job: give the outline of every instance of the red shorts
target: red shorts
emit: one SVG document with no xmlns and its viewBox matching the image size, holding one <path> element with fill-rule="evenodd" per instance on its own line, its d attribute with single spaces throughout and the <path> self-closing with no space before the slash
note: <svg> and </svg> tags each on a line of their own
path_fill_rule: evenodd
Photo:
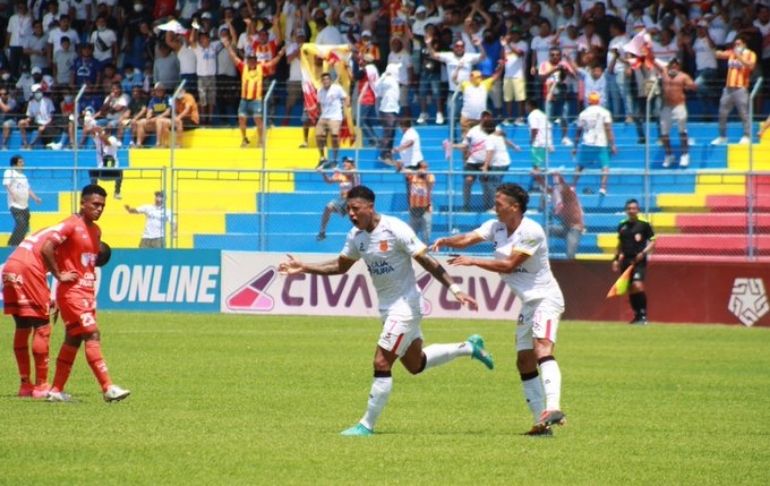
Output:
<svg viewBox="0 0 770 486">
<path fill-rule="evenodd" d="M 4 308 L 4 313 L 24 317 L 48 319 L 51 294 L 46 279 L 46 273 L 17 260 L 8 260 L 3 268 L 2 273 Z"/>
<path fill-rule="evenodd" d="M 61 318 L 65 324 L 68 335 L 73 336 L 95 332 L 99 331 L 96 318 L 95 300 L 93 296 L 85 296 L 72 293 L 64 296 L 60 296 L 57 300 L 59 306 Z"/>
</svg>

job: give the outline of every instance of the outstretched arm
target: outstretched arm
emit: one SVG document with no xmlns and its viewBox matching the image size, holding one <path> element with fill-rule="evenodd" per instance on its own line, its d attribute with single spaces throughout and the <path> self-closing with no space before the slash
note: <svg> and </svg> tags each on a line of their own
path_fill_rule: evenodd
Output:
<svg viewBox="0 0 770 486">
<path fill-rule="evenodd" d="M 505 260 L 488 259 L 472 257 L 462 255 L 451 258 L 448 261 L 450 265 L 463 266 L 475 266 L 485 270 L 500 273 L 511 273 L 517 268 L 525 262 L 530 255 L 515 251 Z"/>
<path fill-rule="evenodd" d="M 475 300 L 464 292 L 460 290 L 459 286 L 455 284 L 451 277 L 441 264 L 433 257 L 427 254 L 426 251 L 414 257 L 417 262 L 437 280 L 445 287 L 450 290 L 458 301 L 463 305 L 475 310 L 478 306 Z"/>
<path fill-rule="evenodd" d="M 296 259 L 291 255 L 287 255 L 288 259 L 279 264 L 278 269 L 280 273 L 292 275 L 291 274 L 307 273 L 319 275 L 332 275 L 345 274 L 356 261 L 341 255 L 337 259 L 315 264 L 305 263 L 298 259 Z"/>
<path fill-rule="evenodd" d="M 431 251 L 439 251 L 442 247 L 449 248 L 462 249 L 484 241 L 484 238 L 479 234 L 475 232 L 470 232 L 453 236 L 440 238 L 433 243 L 430 247 Z"/>
</svg>

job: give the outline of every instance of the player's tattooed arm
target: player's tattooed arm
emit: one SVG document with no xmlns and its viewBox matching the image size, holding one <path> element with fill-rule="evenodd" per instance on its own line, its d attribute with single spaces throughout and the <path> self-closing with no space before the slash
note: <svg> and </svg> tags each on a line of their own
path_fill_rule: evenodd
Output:
<svg viewBox="0 0 770 486">
<path fill-rule="evenodd" d="M 313 264 L 305 263 L 300 260 L 295 258 L 291 255 L 287 255 L 288 259 L 279 264 L 279 272 L 286 274 L 308 273 L 322 275 L 336 275 L 346 273 L 352 266 L 356 261 L 341 255 L 336 259 Z"/>
<path fill-rule="evenodd" d="M 427 252 L 423 252 L 414 257 L 417 262 L 436 279 L 452 292 L 455 297 L 461 304 L 465 305 L 474 310 L 478 308 L 476 301 L 471 297 L 462 291 L 442 265 L 433 257 L 427 254 Z"/>
</svg>

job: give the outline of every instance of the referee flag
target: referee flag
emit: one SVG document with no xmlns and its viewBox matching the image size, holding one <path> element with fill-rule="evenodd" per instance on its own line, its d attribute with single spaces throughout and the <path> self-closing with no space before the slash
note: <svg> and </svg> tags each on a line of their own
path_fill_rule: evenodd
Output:
<svg viewBox="0 0 770 486">
<path fill-rule="evenodd" d="M 627 293 L 632 274 L 635 266 L 631 264 L 618 278 L 609 290 L 606 296 L 608 298 L 625 295 Z"/>
</svg>

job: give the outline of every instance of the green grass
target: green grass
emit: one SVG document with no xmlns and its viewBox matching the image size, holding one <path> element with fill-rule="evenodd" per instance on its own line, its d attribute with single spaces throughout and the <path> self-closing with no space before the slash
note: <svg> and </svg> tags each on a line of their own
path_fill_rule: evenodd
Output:
<svg viewBox="0 0 770 486">
<path fill-rule="evenodd" d="M 521 393 L 513 347 L 514 325 L 510 322 L 429 320 L 422 323 L 427 342 L 456 342 L 477 331 L 484 335 L 498 365 L 492 373 L 476 362 L 464 358 L 415 378 L 396 368 L 393 394 L 373 438 L 343 438 L 338 433 L 356 422 L 363 412 L 371 379 L 371 360 L 380 325 L 374 319 L 100 313 L 104 353 L 115 382 L 134 391 L 128 401 L 105 405 L 81 352 L 68 387 L 77 403 L 51 404 L 15 398 L 17 375 L 11 350 L 12 326 L 5 317 L 0 333 L 0 483 L 245 484 L 458 483 L 533 484 L 768 484 L 770 477 L 770 330 L 737 327 L 653 325 L 646 327 L 568 322 L 561 325 L 557 354 L 563 373 L 563 407 L 569 419 L 552 440 L 521 437 L 531 420 Z M 61 326 L 55 329 L 52 365 L 61 339 Z"/>
</svg>

